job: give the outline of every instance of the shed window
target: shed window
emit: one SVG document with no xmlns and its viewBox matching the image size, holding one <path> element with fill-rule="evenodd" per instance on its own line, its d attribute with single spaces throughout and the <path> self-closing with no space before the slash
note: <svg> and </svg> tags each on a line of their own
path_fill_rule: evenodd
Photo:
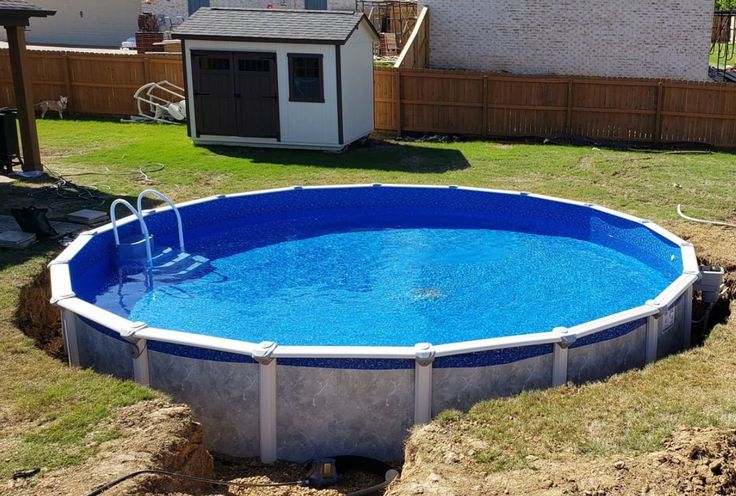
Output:
<svg viewBox="0 0 736 496">
<path fill-rule="evenodd" d="M 270 62 L 267 60 L 263 60 L 248 59 L 244 60 L 239 60 L 239 70 L 246 72 L 270 72 Z"/>
<path fill-rule="evenodd" d="M 288 54 L 289 72 L 290 101 L 301 102 L 324 102 L 323 60 L 323 56 L 319 54 Z"/>
<path fill-rule="evenodd" d="M 230 59 L 226 58 L 204 57 L 199 60 L 201 70 L 230 70 Z"/>
</svg>

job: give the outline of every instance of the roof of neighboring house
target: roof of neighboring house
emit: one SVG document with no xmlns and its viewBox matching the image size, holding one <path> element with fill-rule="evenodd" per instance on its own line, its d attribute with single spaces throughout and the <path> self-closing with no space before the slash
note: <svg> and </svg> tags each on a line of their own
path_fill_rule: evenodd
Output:
<svg viewBox="0 0 736 496">
<path fill-rule="evenodd" d="M 31 16 L 40 16 L 44 17 L 48 15 L 52 15 L 56 12 L 43 9 L 24 0 L 0 0 L 0 11 L 4 14 L 16 13 Z"/>
<path fill-rule="evenodd" d="M 23 26 L 28 25 L 28 19 L 31 17 L 46 17 L 50 15 L 54 15 L 55 11 L 43 9 L 24 0 L 0 0 L 0 25 L 16 26 L 21 25 Z"/>
<path fill-rule="evenodd" d="M 173 30 L 173 37 L 180 39 L 195 39 L 251 41 L 293 42 L 321 44 L 343 44 L 364 19 L 377 39 L 378 34 L 363 13 L 335 11 L 219 8 L 201 8 L 182 24 Z"/>
</svg>

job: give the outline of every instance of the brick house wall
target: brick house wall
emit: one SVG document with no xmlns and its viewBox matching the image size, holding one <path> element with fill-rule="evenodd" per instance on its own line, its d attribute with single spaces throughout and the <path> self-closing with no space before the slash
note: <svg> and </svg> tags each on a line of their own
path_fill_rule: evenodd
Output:
<svg viewBox="0 0 736 496">
<path fill-rule="evenodd" d="M 714 8 L 713 0 L 617 0 L 613 1 L 587 0 L 419 0 L 419 7 L 428 6 L 430 10 L 430 67 L 489 71 L 503 71 L 522 74 L 554 74 L 677 79 L 699 81 L 708 80 L 708 57 Z"/>
<path fill-rule="evenodd" d="M 271 5 L 275 8 L 298 9 L 303 9 L 305 5 L 304 0 L 210 0 L 211 6 L 230 7 L 253 8 L 265 8 Z M 353 11 L 355 8 L 355 0 L 328 0 L 328 10 L 344 10 Z"/>
<path fill-rule="evenodd" d="M 180 18 L 185 19 L 188 15 L 188 0 L 144 0 L 142 3 L 142 12 L 147 13 L 162 14 L 172 19 Z"/>
</svg>

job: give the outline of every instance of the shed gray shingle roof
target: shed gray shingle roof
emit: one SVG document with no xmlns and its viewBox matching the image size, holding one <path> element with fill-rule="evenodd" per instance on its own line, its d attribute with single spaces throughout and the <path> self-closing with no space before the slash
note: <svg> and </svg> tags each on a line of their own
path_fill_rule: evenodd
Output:
<svg viewBox="0 0 736 496">
<path fill-rule="evenodd" d="M 334 11 L 216 8 L 201 8 L 182 24 L 173 30 L 173 37 L 180 39 L 236 39 L 246 41 L 288 41 L 332 44 L 346 42 L 356 27 L 366 17 L 361 13 Z"/>
</svg>

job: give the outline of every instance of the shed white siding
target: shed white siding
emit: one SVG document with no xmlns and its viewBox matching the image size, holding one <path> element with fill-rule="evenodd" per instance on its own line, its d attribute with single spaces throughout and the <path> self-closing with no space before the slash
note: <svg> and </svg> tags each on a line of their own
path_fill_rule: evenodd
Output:
<svg viewBox="0 0 736 496">
<path fill-rule="evenodd" d="M 373 37 L 365 21 L 359 24 L 357 29 L 341 49 L 342 98 L 343 102 L 343 118 L 344 140 L 346 144 L 366 136 L 374 130 L 374 92 L 373 69 Z"/>
<path fill-rule="evenodd" d="M 235 52 L 255 52 L 276 53 L 278 85 L 280 130 L 281 142 L 305 148 L 339 148 L 336 73 L 336 54 L 334 45 L 319 45 L 272 43 L 214 41 L 209 40 L 186 40 L 187 67 L 191 67 L 191 52 L 201 50 Z M 324 103 L 289 102 L 288 53 L 311 54 L 319 54 L 323 55 Z M 190 128 L 193 140 L 198 143 L 207 144 L 218 144 L 261 143 L 265 145 L 279 143 L 275 140 L 222 136 L 195 135 L 196 131 Z M 187 101 L 194 102 L 192 72 L 187 73 L 189 93 Z M 196 121 L 194 105 L 189 105 L 190 127 L 194 126 Z"/>
<path fill-rule="evenodd" d="M 121 42 L 134 35 L 137 29 L 137 20 L 141 10 L 140 0 L 34 0 L 34 4 L 42 8 L 56 11 L 56 15 L 46 18 L 34 19 L 27 33 L 28 44 L 89 46 L 104 47 L 119 47 Z"/>
</svg>

